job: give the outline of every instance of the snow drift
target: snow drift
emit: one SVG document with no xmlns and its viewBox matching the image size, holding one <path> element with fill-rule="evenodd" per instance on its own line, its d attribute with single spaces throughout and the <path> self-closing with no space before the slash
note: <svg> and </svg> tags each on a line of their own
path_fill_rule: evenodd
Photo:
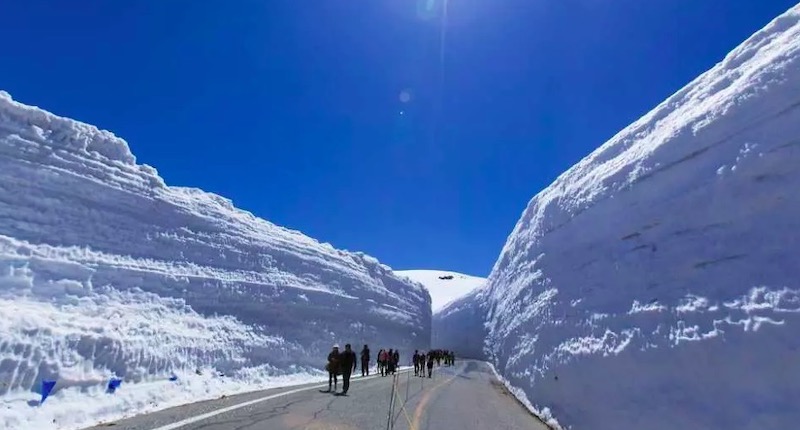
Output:
<svg viewBox="0 0 800 430">
<path fill-rule="evenodd" d="M 716 429 L 743 430 L 793 428 L 800 419 L 800 268 L 797 262 L 800 228 L 800 4 L 748 39 L 711 69 L 593 152 L 533 198 L 507 241 L 484 290 L 474 293 L 471 308 L 486 309 L 476 317 L 486 322 L 485 352 L 514 392 L 545 418 L 552 415 L 565 427 L 575 429 Z"/>
<path fill-rule="evenodd" d="M 332 343 L 377 343 L 407 351 L 430 346 L 430 296 L 421 286 L 393 274 L 392 270 L 365 254 L 341 251 L 291 230 L 281 228 L 234 207 L 229 200 L 195 189 L 166 186 L 153 167 L 138 164 L 125 142 L 106 131 L 15 102 L 7 93 L 0 92 L 0 381 L 2 409 L 23 410 L 43 379 L 58 379 L 56 390 L 71 390 L 88 395 L 114 375 L 127 383 L 163 380 L 174 374 L 195 374 L 195 369 L 212 369 L 234 378 L 258 382 L 275 375 L 286 375 L 321 367 Z M 4 413 L 1 427 L 28 427 L 18 415 Z"/>
</svg>

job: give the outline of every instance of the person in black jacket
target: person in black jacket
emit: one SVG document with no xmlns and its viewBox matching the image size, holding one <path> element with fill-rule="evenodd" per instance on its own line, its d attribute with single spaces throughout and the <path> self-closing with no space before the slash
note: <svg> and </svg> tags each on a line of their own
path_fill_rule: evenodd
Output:
<svg viewBox="0 0 800 430">
<path fill-rule="evenodd" d="M 346 395 L 349 389 L 351 373 L 357 369 L 357 362 L 355 353 L 352 350 L 350 344 L 346 344 L 345 349 L 339 356 L 339 363 L 343 381 L 343 390 L 341 395 Z"/>
<path fill-rule="evenodd" d="M 364 345 L 364 347 L 361 352 L 361 370 L 362 376 L 369 376 L 370 351 L 368 345 Z"/>
<path fill-rule="evenodd" d="M 399 350 L 395 350 L 393 356 L 393 360 L 392 360 L 394 364 L 393 371 L 392 373 L 395 374 L 399 365 L 399 359 L 400 361 L 399 354 Z"/>
<path fill-rule="evenodd" d="M 339 348 L 338 344 L 335 344 L 332 349 L 328 356 L 327 360 L 326 369 L 329 374 L 329 385 L 328 392 L 331 392 L 333 386 L 333 391 L 337 390 L 338 382 L 337 376 L 340 368 L 339 358 L 340 358 Z"/>
<path fill-rule="evenodd" d="M 428 378 L 432 378 L 432 373 L 434 362 L 434 354 L 430 353 L 428 355 L 427 362 Z"/>
</svg>

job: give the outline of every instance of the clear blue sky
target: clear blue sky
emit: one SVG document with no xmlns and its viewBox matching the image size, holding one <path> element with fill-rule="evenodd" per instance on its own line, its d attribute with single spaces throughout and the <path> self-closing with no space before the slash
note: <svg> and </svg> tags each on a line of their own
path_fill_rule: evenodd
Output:
<svg viewBox="0 0 800 430">
<path fill-rule="evenodd" d="M 51 1 L 5 1 L 0 5 L 2 52 L 0 56 L 0 87 L 22 101 L 111 130 L 128 141 L 139 161 L 156 167 L 169 184 L 199 187 L 231 198 L 237 206 L 342 248 L 367 252 L 396 268 L 441 268 L 486 276 L 527 202 L 556 176 L 716 62 L 740 42 L 795 3 L 791 0 L 450 0 L 444 57 L 444 80 L 440 74 L 440 19 L 425 12 L 428 0 L 251 0 Z M 412 98 L 405 104 L 399 98 L 405 89 Z"/>
</svg>

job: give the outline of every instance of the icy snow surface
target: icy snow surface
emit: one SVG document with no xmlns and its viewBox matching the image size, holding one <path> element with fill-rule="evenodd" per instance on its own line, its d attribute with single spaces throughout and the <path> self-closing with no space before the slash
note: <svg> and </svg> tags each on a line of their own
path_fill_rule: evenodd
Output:
<svg viewBox="0 0 800 430">
<path fill-rule="evenodd" d="M 408 278 L 423 285 L 429 292 L 431 296 L 432 308 L 432 313 L 436 313 L 455 300 L 461 298 L 477 288 L 485 284 L 486 278 L 477 277 L 449 271 L 425 270 L 395 270 L 395 273 Z"/>
<path fill-rule="evenodd" d="M 152 167 L 137 164 L 126 142 L 105 131 L 16 102 L 0 91 L 0 412 L 0 429 L 73 428 L 90 422 L 223 393 L 255 389 L 317 376 L 332 343 L 377 343 L 406 351 L 430 347 L 430 295 L 421 286 L 397 275 L 368 255 L 341 251 L 291 230 L 284 229 L 238 209 L 222 197 L 191 188 L 167 187 Z M 42 379 L 57 379 L 56 392 L 40 408 L 34 405 Z M 114 396 L 102 392 L 111 376 L 125 380 Z M 178 384 L 165 381 L 174 373 L 180 377 Z M 225 378 L 211 378 L 221 371 Z M 204 368 L 203 378 L 194 372 Z"/>
<path fill-rule="evenodd" d="M 480 329 L 485 319 L 485 351 L 499 373 L 525 403 L 545 417 L 554 417 L 564 428 L 595 430 L 720 430 L 758 430 L 797 428 L 800 418 L 800 272 L 800 12 L 799 4 L 732 51 L 725 59 L 578 163 L 532 199 L 512 232 L 484 288 L 438 314 L 434 330 L 453 317 Z"/>
</svg>

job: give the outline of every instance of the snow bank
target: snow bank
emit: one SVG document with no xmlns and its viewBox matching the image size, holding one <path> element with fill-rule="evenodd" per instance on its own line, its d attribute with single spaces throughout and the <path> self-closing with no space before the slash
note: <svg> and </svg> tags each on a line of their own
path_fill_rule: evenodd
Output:
<svg viewBox="0 0 800 430">
<path fill-rule="evenodd" d="M 277 376 L 303 379 L 317 374 L 332 343 L 378 344 L 406 351 L 430 347 L 430 296 L 423 287 L 394 274 L 391 269 L 366 254 L 344 252 L 235 208 L 229 200 L 192 188 L 168 187 L 152 167 L 137 164 L 125 141 L 106 131 L 15 102 L 7 93 L 0 92 L 0 403 L 2 428 L 47 428 L 38 425 L 44 415 L 61 428 L 70 428 L 100 416 L 107 418 L 123 410 L 134 413 L 149 403 L 124 397 L 123 392 L 149 393 L 163 406 L 193 399 L 195 394 L 225 392 L 262 387 Z M 225 384 L 185 382 L 192 389 L 162 392 L 163 381 L 173 374 L 192 376 L 197 368 L 226 373 Z M 28 406 L 43 379 L 58 379 L 55 396 L 40 408 Z M 102 388 L 111 376 L 124 379 L 122 392 L 102 398 Z M 56 409 L 67 402 L 83 402 L 84 412 Z"/>
<path fill-rule="evenodd" d="M 483 291 L 468 306 L 486 309 L 471 324 L 486 323 L 485 351 L 501 376 L 541 415 L 551 414 L 566 429 L 760 429 L 794 428 L 800 417 L 800 269 L 796 257 L 800 236 L 800 8 L 798 4 L 731 52 L 724 60 L 596 150 L 532 199 L 508 240 Z"/>
<path fill-rule="evenodd" d="M 399 275 L 421 284 L 428 290 L 431 296 L 432 310 L 434 314 L 438 312 L 450 303 L 468 294 L 477 288 L 485 284 L 487 279 L 455 272 L 432 270 L 396 270 L 395 273 Z"/>
</svg>

